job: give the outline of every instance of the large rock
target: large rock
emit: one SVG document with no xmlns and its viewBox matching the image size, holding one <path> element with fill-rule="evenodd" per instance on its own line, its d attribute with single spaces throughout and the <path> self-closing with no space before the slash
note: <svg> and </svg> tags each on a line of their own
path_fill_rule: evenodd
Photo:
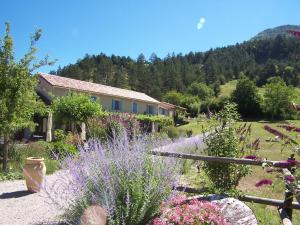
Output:
<svg viewBox="0 0 300 225">
<path fill-rule="evenodd" d="M 211 202 L 213 202 L 221 207 L 221 211 L 224 217 L 226 218 L 230 225 L 257 225 L 258 223 L 256 218 L 252 211 L 247 205 L 240 201 L 236 199 L 232 198 L 223 198 L 219 197 L 218 200 L 214 200 Z"/>
</svg>

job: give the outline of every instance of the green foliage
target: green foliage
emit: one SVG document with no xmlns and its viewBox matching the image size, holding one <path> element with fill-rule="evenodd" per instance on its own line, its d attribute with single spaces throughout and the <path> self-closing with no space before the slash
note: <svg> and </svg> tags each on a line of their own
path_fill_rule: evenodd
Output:
<svg viewBox="0 0 300 225">
<path fill-rule="evenodd" d="M 168 92 L 163 96 L 163 100 L 166 102 L 176 105 L 180 106 L 181 104 L 182 106 L 182 102 L 184 97 L 185 96 L 181 93 L 173 90 Z"/>
<path fill-rule="evenodd" d="M 59 75 L 72 78 L 95 82 L 118 87 L 127 87 L 132 90 L 140 91 L 159 99 L 164 99 L 179 106 L 180 100 L 176 92 L 186 94 L 190 85 L 195 81 L 202 82 L 211 87 L 214 91 L 215 96 L 218 96 L 219 85 L 239 78 L 240 74 L 243 73 L 252 80 L 257 82 L 259 86 L 264 85 L 269 77 L 277 75 L 281 76 L 287 83 L 295 86 L 299 86 L 300 63 L 298 57 L 300 50 L 300 43 L 298 39 L 285 37 L 278 37 L 273 39 L 248 41 L 243 43 L 220 48 L 212 49 L 205 52 L 191 52 L 185 55 L 181 54 L 168 54 L 165 58 L 160 58 L 153 54 L 148 61 L 145 57 L 140 57 L 136 60 L 129 57 L 115 56 L 107 56 L 102 53 L 98 55 L 87 55 L 75 63 L 59 69 L 55 72 Z M 285 70 L 287 66 L 294 68 Z"/>
<path fill-rule="evenodd" d="M 269 79 L 268 78 L 268 82 L 265 86 L 265 89 L 263 105 L 263 109 L 266 114 L 270 115 L 272 119 L 286 119 L 290 117 L 294 112 L 295 111 L 291 107 L 296 96 L 295 97 L 296 94 L 294 88 L 290 86 L 287 86 L 285 82 L 279 77 L 273 77 Z"/>
<path fill-rule="evenodd" d="M 200 100 L 198 96 L 194 96 L 187 94 L 188 95 L 183 95 L 182 104 L 183 107 L 187 108 L 187 109 L 189 116 L 194 117 L 196 117 L 198 114 L 200 110 L 201 105 Z"/>
<path fill-rule="evenodd" d="M 136 116 L 137 120 L 141 121 L 142 122 L 153 122 L 157 123 L 163 127 L 164 127 L 168 126 L 173 125 L 173 121 L 171 117 L 166 116 L 154 115 L 148 115 L 140 114 Z"/>
<path fill-rule="evenodd" d="M 191 137 L 193 134 L 193 130 L 192 129 L 188 129 L 184 132 L 186 132 L 186 136 L 189 137 Z"/>
<path fill-rule="evenodd" d="M 76 146 L 76 144 L 79 144 L 79 142 L 72 133 L 69 132 L 66 136 L 65 132 L 62 130 L 58 129 L 54 131 L 54 136 L 55 140 L 51 143 L 51 148 L 53 153 L 56 157 L 57 158 L 62 158 L 68 155 L 72 155 L 77 153 L 78 152 Z"/>
<path fill-rule="evenodd" d="M 14 144 L 12 148 L 10 149 L 9 153 L 10 165 L 7 172 L 4 172 L 0 170 L 0 181 L 3 180 L 8 180 L 23 179 L 23 175 L 22 168 L 24 166 L 26 158 L 31 157 L 40 157 L 44 158 L 45 162 L 44 160 L 47 170 L 47 174 L 50 174 L 56 171 L 59 167 L 58 165 L 59 163 L 57 160 L 53 159 L 51 144 L 47 142 L 43 141 L 39 141 L 35 142 L 32 142 L 28 144 Z"/>
<path fill-rule="evenodd" d="M 60 121 L 68 123 L 74 123 L 85 122 L 90 118 L 96 115 L 98 115 L 102 113 L 102 109 L 101 105 L 97 102 L 93 101 L 88 95 L 73 92 L 75 93 L 69 92 L 66 96 L 56 97 L 53 101 L 52 106 L 51 106 L 54 113 L 55 118 L 59 121 Z"/>
<path fill-rule="evenodd" d="M 201 100 L 204 100 L 208 98 L 212 98 L 214 95 L 214 91 L 208 86 L 204 83 L 193 82 L 187 89 L 189 94 L 196 96 Z"/>
<path fill-rule="evenodd" d="M 54 62 L 48 62 L 48 57 L 37 63 L 35 61 L 35 54 L 37 50 L 34 45 L 39 39 L 41 35 L 41 29 L 37 30 L 33 36 L 31 37 L 30 48 L 29 52 L 25 54 L 25 56 L 18 61 L 15 60 L 13 52 L 13 40 L 10 34 L 10 27 L 8 23 L 6 23 L 6 29 L 4 37 L 0 42 L 0 90 L 1 88 L 0 97 L 0 136 L 4 136 L 4 152 L 3 169 L 7 170 L 7 153 L 9 148 L 8 143 L 10 138 L 19 130 L 26 127 L 34 128 L 34 124 L 32 120 L 34 113 L 42 111 L 44 110 L 39 110 L 44 107 L 42 102 L 38 100 L 36 92 L 37 78 L 31 73 L 36 69 L 44 65 L 49 65 Z"/>
<path fill-rule="evenodd" d="M 9 171 L 3 172 L 0 171 L 0 181 L 14 180 L 23 179 L 23 175 L 22 172 L 18 171 L 15 171 L 11 169 L 7 170 Z"/>
<path fill-rule="evenodd" d="M 209 129 L 209 133 L 204 137 L 204 141 L 207 147 L 206 147 L 205 151 L 209 156 L 228 157 L 240 158 L 244 154 L 240 147 L 240 137 L 236 134 L 237 126 L 237 120 L 240 118 L 236 110 L 236 104 L 227 104 L 220 112 L 211 119 L 211 126 Z M 215 163 L 205 162 L 203 167 L 205 172 L 209 178 L 213 185 L 214 190 L 221 193 L 226 193 L 231 192 L 235 190 L 241 178 L 247 175 L 249 171 L 249 168 L 243 165 L 220 163 Z"/>
<path fill-rule="evenodd" d="M 89 137 L 94 138 L 96 138 L 102 141 L 106 141 L 109 139 L 122 135 L 123 132 L 126 132 L 129 138 L 132 138 L 140 133 L 140 125 L 135 115 L 130 114 L 126 113 L 109 113 L 109 114 L 102 116 L 97 116 L 89 119 L 87 123 L 88 129 L 88 133 Z"/>
<path fill-rule="evenodd" d="M 260 103 L 261 101 L 259 93 L 258 95 L 258 90 L 256 86 L 255 87 L 255 83 L 248 78 L 244 76 L 243 76 L 238 80 L 236 88 L 231 95 L 232 101 L 236 103 L 238 108 L 238 112 L 243 116 L 251 116 L 249 117 L 257 116 L 261 112 L 260 107 Z"/>
<path fill-rule="evenodd" d="M 170 127 L 166 127 L 162 129 L 162 133 L 166 133 L 171 140 L 173 140 L 177 139 L 182 136 L 186 135 L 186 132 L 184 130 L 178 129 L 177 128 L 173 126 L 168 126 Z"/>
<path fill-rule="evenodd" d="M 225 96 L 224 96 L 217 98 L 209 99 L 206 101 L 202 102 L 200 109 L 200 112 L 205 112 L 205 114 L 208 110 L 208 109 L 213 112 L 217 112 L 221 110 L 230 100 L 230 98 Z"/>
</svg>

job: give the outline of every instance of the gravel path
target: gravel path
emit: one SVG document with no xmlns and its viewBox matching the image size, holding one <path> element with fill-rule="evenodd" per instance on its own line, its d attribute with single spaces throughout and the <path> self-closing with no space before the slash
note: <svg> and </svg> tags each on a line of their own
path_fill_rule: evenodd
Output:
<svg viewBox="0 0 300 225">
<path fill-rule="evenodd" d="M 60 224 L 58 218 L 61 212 L 57 208 L 56 206 L 49 202 L 46 193 L 42 191 L 39 193 L 31 193 L 27 192 L 26 186 L 24 180 L 16 180 L 14 181 L 10 181 L 0 182 L 0 225 L 40 225 L 45 224 L 50 225 L 56 225 Z M 46 179 L 49 184 L 53 183 L 56 180 L 57 174 L 48 175 Z"/>
</svg>

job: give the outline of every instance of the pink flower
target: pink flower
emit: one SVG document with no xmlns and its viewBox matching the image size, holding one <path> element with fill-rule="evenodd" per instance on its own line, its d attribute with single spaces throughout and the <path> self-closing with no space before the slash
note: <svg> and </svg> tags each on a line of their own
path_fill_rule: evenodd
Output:
<svg viewBox="0 0 300 225">
<path fill-rule="evenodd" d="M 212 203 L 206 201 L 202 201 L 195 199 L 189 201 L 186 195 L 181 194 L 174 197 L 168 202 L 163 203 L 162 211 L 160 217 L 153 220 L 153 225 L 175 225 L 210 224 L 226 225 L 226 221 L 224 217 L 220 213 L 220 207 Z"/>
<path fill-rule="evenodd" d="M 250 155 L 243 157 L 246 159 L 256 160 L 257 158 L 257 156 L 255 155 Z"/>
<path fill-rule="evenodd" d="M 285 176 L 285 180 L 289 182 L 294 182 L 295 180 L 294 176 L 288 175 L 289 176 Z"/>
<path fill-rule="evenodd" d="M 273 168 L 268 167 L 264 170 L 268 173 L 269 173 L 273 172 Z"/>
<path fill-rule="evenodd" d="M 272 185 L 273 181 L 272 183 L 272 180 L 268 179 L 263 179 L 259 181 L 255 184 L 256 187 L 260 187 L 266 185 Z"/>
</svg>

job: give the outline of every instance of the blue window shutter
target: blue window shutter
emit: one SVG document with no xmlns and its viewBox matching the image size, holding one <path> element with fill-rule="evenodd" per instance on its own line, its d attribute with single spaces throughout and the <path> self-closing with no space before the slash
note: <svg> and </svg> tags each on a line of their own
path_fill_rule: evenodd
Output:
<svg viewBox="0 0 300 225">
<path fill-rule="evenodd" d="M 112 110 L 116 109 L 115 108 L 115 102 L 113 98 L 112 100 Z"/>
<path fill-rule="evenodd" d="M 136 113 L 138 113 L 138 104 L 136 102 Z"/>
<path fill-rule="evenodd" d="M 121 113 L 122 111 L 122 101 L 119 101 L 120 106 L 119 104 L 120 110 Z"/>
</svg>

